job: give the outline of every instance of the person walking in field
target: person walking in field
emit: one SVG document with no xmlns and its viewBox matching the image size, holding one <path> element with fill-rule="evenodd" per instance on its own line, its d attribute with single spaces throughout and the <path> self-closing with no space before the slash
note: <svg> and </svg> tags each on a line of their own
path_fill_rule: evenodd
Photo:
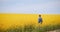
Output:
<svg viewBox="0 0 60 32">
<path fill-rule="evenodd" d="M 38 23 L 41 23 L 41 25 L 43 21 L 42 20 L 41 14 L 40 16 L 39 14 Z"/>
</svg>

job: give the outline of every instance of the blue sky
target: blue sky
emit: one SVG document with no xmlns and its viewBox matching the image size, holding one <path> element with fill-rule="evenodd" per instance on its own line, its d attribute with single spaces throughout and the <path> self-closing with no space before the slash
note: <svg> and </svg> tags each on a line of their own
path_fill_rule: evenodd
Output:
<svg viewBox="0 0 60 32">
<path fill-rule="evenodd" d="M 0 0 L 0 13 L 18 13 L 22 14 L 20 13 L 25 14 L 25 13 L 28 14 L 60 14 L 60 0 Z"/>
</svg>

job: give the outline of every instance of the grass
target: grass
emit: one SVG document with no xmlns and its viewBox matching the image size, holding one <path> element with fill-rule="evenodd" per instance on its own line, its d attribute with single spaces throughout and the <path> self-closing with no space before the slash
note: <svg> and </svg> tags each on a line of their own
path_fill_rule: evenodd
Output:
<svg viewBox="0 0 60 32">
<path fill-rule="evenodd" d="M 53 30 L 60 29 L 60 25 L 59 24 L 57 25 L 49 25 L 41 27 L 38 27 L 34 25 L 28 25 L 16 27 L 14 26 L 9 28 L 5 30 L 1 30 L 0 28 L 0 32 L 43 32 Z"/>
<path fill-rule="evenodd" d="M 59 24 L 57 25 L 51 25 L 42 27 L 42 29 L 40 30 L 46 31 L 50 31 L 60 29 L 60 25 Z"/>
</svg>

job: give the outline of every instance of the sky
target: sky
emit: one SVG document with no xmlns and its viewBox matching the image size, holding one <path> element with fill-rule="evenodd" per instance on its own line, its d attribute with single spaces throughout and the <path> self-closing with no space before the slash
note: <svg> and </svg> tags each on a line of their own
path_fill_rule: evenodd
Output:
<svg viewBox="0 0 60 32">
<path fill-rule="evenodd" d="M 60 14 L 60 0 L 0 0 L 0 13 L 13 13 L 26 14 Z"/>
</svg>

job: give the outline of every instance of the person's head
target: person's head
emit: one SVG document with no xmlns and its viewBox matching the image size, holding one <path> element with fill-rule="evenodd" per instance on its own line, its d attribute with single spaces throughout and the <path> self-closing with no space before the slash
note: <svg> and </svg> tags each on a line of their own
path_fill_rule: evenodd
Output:
<svg viewBox="0 0 60 32">
<path fill-rule="evenodd" d="M 38 16 L 41 17 L 41 15 Z"/>
</svg>

